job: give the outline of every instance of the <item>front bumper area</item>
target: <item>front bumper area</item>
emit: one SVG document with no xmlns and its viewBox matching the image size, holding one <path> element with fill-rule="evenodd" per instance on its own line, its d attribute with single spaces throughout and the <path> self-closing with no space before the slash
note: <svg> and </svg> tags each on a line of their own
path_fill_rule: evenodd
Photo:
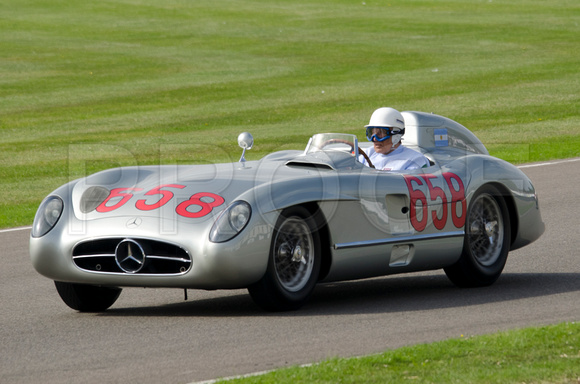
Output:
<svg viewBox="0 0 580 384">
<path fill-rule="evenodd" d="M 182 222 L 170 222 L 174 230 L 170 233 L 161 233 L 159 218 L 141 218 L 142 222 L 138 229 L 127 229 L 126 223 L 132 218 L 119 217 L 82 222 L 83 231 L 75 233 L 71 219 L 61 221 L 46 236 L 30 239 L 30 254 L 33 266 L 41 274 L 55 281 L 107 286 L 128 287 L 158 287 L 204 289 L 232 289 L 246 287 L 259 280 L 266 271 L 271 238 L 271 227 L 257 214 L 243 232 L 233 239 L 224 243 L 213 243 L 209 241 L 210 221 L 193 225 Z M 132 261 L 138 267 L 122 265 L 123 260 Z M 121 251 L 119 247 L 127 248 Z"/>
</svg>

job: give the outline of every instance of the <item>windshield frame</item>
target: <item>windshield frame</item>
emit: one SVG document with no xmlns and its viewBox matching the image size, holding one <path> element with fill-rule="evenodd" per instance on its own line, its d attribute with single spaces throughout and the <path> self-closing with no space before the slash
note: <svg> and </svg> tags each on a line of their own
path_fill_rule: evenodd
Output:
<svg viewBox="0 0 580 384">
<path fill-rule="evenodd" d="M 325 152 L 329 151 L 337 151 L 349 153 L 354 157 L 358 158 L 358 148 L 359 148 L 357 136 L 353 134 L 337 133 L 320 133 L 312 136 L 307 145 L 304 152 L 305 155 L 321 151 Z"/>
</svg>

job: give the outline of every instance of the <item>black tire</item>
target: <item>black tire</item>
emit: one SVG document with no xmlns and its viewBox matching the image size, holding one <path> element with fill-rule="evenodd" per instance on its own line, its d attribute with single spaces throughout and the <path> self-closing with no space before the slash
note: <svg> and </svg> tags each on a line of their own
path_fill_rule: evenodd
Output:
<svg viewBox="0 0 580 384">
<path fill-rule="evenodd" d="M 104 287 L 55 281 L 56 288 L 62 300 L 72 309 L 82 312 L 103 312 L 116 302 L 122 290 L 121 288 L 111 287 Z"/>
<path fill-rule="evenodd" d="M 297 206 L 284 210 L 277 221 L 273 234 L 267 270 L 262 279 L 248 288 L 249 293 L 256 304 L 269 311 L 286 311 L 299 309 L 306 303 L 315 287 L 318 280 L 321 264 L 321 243 L 318 229 L 320 228 L 316 219 L 305 207 Z"/>
<path fill-rule="evenodd" d="M 447 276 L 454 284 L 460 287 L 479 287 L 491 285 L 498 279 L 502 272 L 506 262 L 510 246 L 511 236 L 509 212 L 505 200 L 497 189 L 490 185 L 485 185 L 476 191 L 467 211 L 464 242 L 462 254 L 459 260 L 451 266 L 444 269 Z"/>
</svg>

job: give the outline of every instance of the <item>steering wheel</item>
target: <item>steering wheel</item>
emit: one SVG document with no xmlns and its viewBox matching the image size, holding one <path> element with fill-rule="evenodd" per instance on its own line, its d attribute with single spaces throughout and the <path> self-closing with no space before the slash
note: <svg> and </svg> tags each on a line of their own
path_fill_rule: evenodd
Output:
<svg viewBox="0 0 580 384">
<path fill-rule="evenodd" d="M 375 168 L 367 154 L 359 147 L 358 148 L 358 153 L 362 155 L 369 165 L 370 168 Z"/>
<path fill-rule="evenodd" d="M 350 147 L 351 147 L 353 153 L 355 152 L 355 148 L 353 143 L 346 140 L 336 139 L 331 139 L 326 141 L 320 146 L 320 150 L 321 149 L 328 145 L 335 144 L 344 144 Z M 359 154 L 361 154 L 367 162 L 368 163 L 370 168 L 375 168 L 367 154 L 359 147 L 357 149 Z"/>
</svg>

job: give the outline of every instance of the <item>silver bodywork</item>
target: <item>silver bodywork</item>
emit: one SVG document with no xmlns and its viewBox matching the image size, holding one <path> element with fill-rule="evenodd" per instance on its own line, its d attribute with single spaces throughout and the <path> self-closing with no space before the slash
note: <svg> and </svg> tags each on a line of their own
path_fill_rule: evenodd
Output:
<svg viewBox="0 0 580 384">
<path fill-rule="evenodd" d="M 403 112 L 406 122 L 405 145 L 423 152 L 432 162 L 432 167 L 404 172 L 385 172 L 363 166 L 349 146 L 317 149 L 311 142 L 306 151 L 285 151 L 273 153 L 258 161 L 188 166 L 150 166 L 121 168 L 104 171 L 66 184 L 50 194 L 61 198 L 64 206 L 60 218 L 47 234 L 29 239 L 32 264 L 39 273 L 56 281 L 118 287 L 126 286 L 225 289 L 246 287 L 260 280 L 266 272 L 275 223 L 284 208 L 300 205 L 323 212 L 322 265 L 318 281 L 336 281 L 448 267 L 458 260 L 463 249 L 465 211 L 476 191 L 483 185 L 492 184 L 502 193 L 509 208 L 511 231 L 511 249 L 522 247 L 539 238 L 544 229 L 534 188 L 530 180 L 512 164 L 490 156 L 479 140 L 460 124 L 440 116 L 417 112 Z M 219 215 L 227 206 L 236 201 L 246 201 L 252 209 L 250 219 L 241 232 L 226 242 L 210 242 L 210 232 Z M 121 265 L 135 260 L 136 265 Z"/>
</svg>

